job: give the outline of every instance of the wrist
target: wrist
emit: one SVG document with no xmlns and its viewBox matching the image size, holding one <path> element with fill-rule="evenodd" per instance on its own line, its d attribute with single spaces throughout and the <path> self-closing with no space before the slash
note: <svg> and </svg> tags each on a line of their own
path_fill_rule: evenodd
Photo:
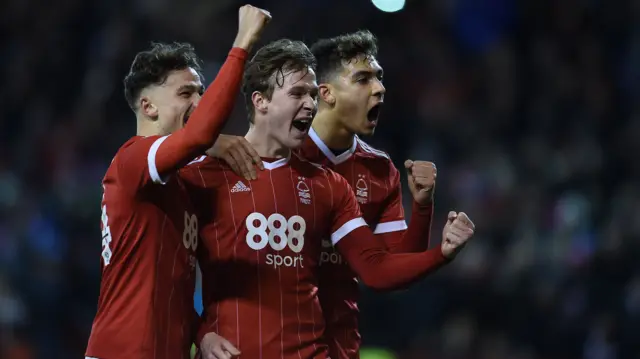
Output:
<svg viewBox="0 0 640 359">
<path fill-rule="evenodd" d="M 207 324 L 207 323 L 203 321 L 198 329 L 195 340 L 195 344 L 199 349 L 200 347 L 205 336 L 206 336 L 210 333 L 214 332 L 213 328 L 214 324 Z"/>
<path fill-rule="evenodd" d="M 444 262 L 448 262 L 452 261 L 455 257 L 456 253 L 456 251 L 452 251 L 447 254 L 441 247 L 440 253 L 442 258 Z"/>
<path fill-rule="evenodd" d="M 423 193 L 419 193 L 416 199 L 416 196 L 414 196 L 414 202 L 423 207 L 430 206 L 433 204 L 434 200 L 434 192 L 433 190 L 429 190 L 425 196 Z"/>
<path fill-rule="evenodd" d="M 237 58 L 238 59 L 245 62 L 248 56 L 248 51 L 243 48 L 234 46 L 230 51 L 228 55 L 228 56 Z"/>
<path fill-rule="evenodd" d="M 419 202 L 414 199 L 413 202 L 412 208 L 413 212 L 422 213 L 427 214 L 432 212 L 433 206 L 433 199 L 431 198 L 428 200 Z"/>
<path fill-rule="evenodd" d="M 252 38 L 245 35 L 238 34 L 234 41 L 233 46 L 234 48 L 238 48 L 243 50 L 248 53 L 251 49 L 253 45 L 254 42 Z"/>
<path fill-rule="evenodd" d="M 441 251 L 442 255 L 447 261 L 448 262 L 454 260 L 456 256 L 460 253 L 465 246 L 467 244 L 463 244 L 455 248 L 451 249 L 446 253 L 443 246 L 441 244 Z M 443 244 L 446 239 L 443 238 Z"/>
</svg>

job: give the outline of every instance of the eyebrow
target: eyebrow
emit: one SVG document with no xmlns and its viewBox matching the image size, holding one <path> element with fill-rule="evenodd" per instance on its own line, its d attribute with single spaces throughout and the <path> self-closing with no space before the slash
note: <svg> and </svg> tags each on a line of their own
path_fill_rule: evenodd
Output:
<svg viewBox="0 0 640 359">
<path fill-rule="evenodd" d="M 310 93 L 313 94 L 317 93 L 319 89 L 318 86 L 308 86 L 300 84 L 301 85 L 295 85 L 291 87 L 289 91 L 291 92 L 294 91 L 305 91 Z"/>
<path fill-rule="evenodd" d="M 177 92 L 181 92 L 187 90 L 193 92 L 198 92 L 203 90 L 203 86 L 202 85 L 186 84 L 184 85 L 183 85 L 178 88 Z"/>
<path fill-rule="evenodd" d="M 352 75 L 352 78 L 359 78 L 357 77 L 365 76 L 370 77 L 375 75 L 375 76 L 379 78 L 383 76 L 383 72 L 382 68 L 377 70 L 360 70 L 356 72 Z"/>
</svg>

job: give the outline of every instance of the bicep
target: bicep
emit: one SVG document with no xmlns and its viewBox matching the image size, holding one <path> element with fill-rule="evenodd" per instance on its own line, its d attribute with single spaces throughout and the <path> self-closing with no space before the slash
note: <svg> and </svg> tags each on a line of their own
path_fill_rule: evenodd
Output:
<svg viewBox="0 0 640 359">
<path fill-rule="evenodd" d="M 168 178 L 162 178 L 159 173 L 156 165 L 157 161 L 157 154 L 159 149 L 168 136 L 152 136 L 136 141 L 125 148 L 121 149 L 114 160 L 119 178 L 124 178 L 122 184 L 127 188 L 134 190 L 138 190 L 152 183 L 165 184 Z"/>
<path fill-rule="evenodd" d="M 402 231 L 407 229 L 402 197 L 402 185 L 401 187 L 399 172 L 391 165 L 387 194 L 384 201 L 384 205 L 377 224 L 373 229 L 374 234 L 384 234 L 397 231 Z"/>
<path fill-rule="evenodd" d="M 344 237 L 356 229 L 368 225 L 362 217 L 361 211 L 356 199 L 353 191 L 349 185 L 344 179 L 341 178 L 332 185 L 333 191 L 333 206 L 332 210 L 333 214 L 333 218 L 331 226 L 331 241 L 334 246 Z"/>
<path fill-rule="evenodd" d="M 168 180 L 175 172 L 193 162 L 197 163 L 203 160 L 203 156 L 205 152 L 205 148 L 200 148 L 199 141 L 195 141 L 189 138 L 190 134 L 183 128 L 170 135 L 162 137 L 151 148 L 147 157 L 149 170 L 154 183 L 166 184 Z"/>
</svg>

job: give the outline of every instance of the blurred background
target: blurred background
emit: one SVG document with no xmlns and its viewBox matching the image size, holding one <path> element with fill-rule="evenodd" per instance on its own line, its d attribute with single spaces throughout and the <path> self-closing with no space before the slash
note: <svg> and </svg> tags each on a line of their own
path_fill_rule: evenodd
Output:
<svg viewBox="0 0 640 359">
<path fill-rule="evenodd" d="M 437 359 L 607 359 L 640 358 L 640 163 L 640 106 L 634 104 L 640 90 L 640 0 L 409 0 L 399 12 L 383 13 L 368 0 L 255 1 L 251 4 L 268 8 L 274 16 L 263 41 L 286 37 L 310 41 L 367 27 L 378 36 L 388 92 L 378 131 L 370 143 L 389 152 L 400 167 L 405 158 L 433 160 L 439 168 L 432 247 L 438 244 L 448 210 L 466 211 L 477 225 L 476 238 L 453 263 L 409 291 L 385 295 L 367 291 L 362 306 L 362 330 L 366 347 L 387 350 L 364 353 L 362 358 Z M 218 0 L 55 0 L 3 0 L 0 14 L 3 37 L 0 41 L 0 243 L 0 357 L 4 359 L 82 358 L 97 302 L 99 280 L 101 178 L 119 146 L 135 133 L 135 118 L 123 98 L 122 80 L 135 53 L 147 47 L 151 40 L 192 42 L 206 62 L 206 81 L 213 79 L 233 40 L 237 24 L 237 8 L 246 1 Z M 237 107 L 226 133 L 243 134 L 247 127 L 242 105 Z"/>
</svg>

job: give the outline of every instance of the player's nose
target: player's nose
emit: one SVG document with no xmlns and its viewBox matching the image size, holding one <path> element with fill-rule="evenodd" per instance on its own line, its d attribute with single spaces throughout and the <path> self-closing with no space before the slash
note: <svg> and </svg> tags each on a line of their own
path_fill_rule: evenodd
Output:
<svg viewBox="0 0 640 359">
<path fill-rule="evenodd" d="M 382 82 L 378 79 L 376 79 L 373 84 L 372 92 L 373 96 L 378 97 L 382 99 L 383 98 L 385 93 L 386 93 L 386 89 Z"/>
<path fill-rule="evenodd" d="M 303 109 L 312 113 L 315 113 L 317 108 L 317 100 L 313 97 L 312 96 L 308 96 L 305 100 L 303 104 Z"/>
<path fill-rule="evenodd" d="M 193 97 L 193 102 L 192 100 L 193 107 L 197 107 L 201 99 L 201 95 L 199 94 L 195 94 Z"/>
</svg>

